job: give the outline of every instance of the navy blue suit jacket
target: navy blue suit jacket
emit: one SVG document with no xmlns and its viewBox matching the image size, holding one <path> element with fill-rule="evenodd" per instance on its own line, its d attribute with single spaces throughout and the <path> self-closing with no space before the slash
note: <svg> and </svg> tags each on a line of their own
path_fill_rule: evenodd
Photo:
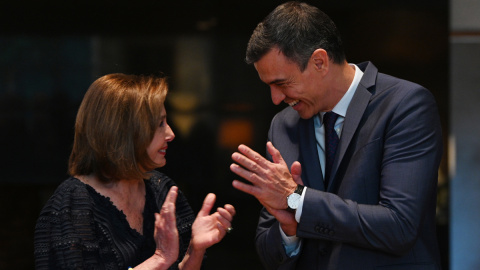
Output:
<svg viewBox="0 0 480 270">
<path fill-rule="evenodd" d="M 272 121 L 268 138 L 280 152 L 289 166 L 298 159 L 302 165 L 302 180 L 307 187 L 302 214 L 297 230 L 297 236 L 303 239 L 299 254 L 290 258 L 286 254 L 282 243 L 278 222 L 264 208 L 261 213 L 256 236 L 256 247 L 264 266 L 270 269 L 440 269 L 439 256 L 435 230 L 435 219 L 437 176 L 442 153 L 441 127 L 436 103 L 431 93 L 420 85 L 380 73 L 372 63 L 366 62 L 358 65 L 364 74 L 348 108 L 328 188 L 325 190 L 316 144 L 313 119 L 301 119 L 296 111 L 288 107 L 276 115 Z"/>
</svg>

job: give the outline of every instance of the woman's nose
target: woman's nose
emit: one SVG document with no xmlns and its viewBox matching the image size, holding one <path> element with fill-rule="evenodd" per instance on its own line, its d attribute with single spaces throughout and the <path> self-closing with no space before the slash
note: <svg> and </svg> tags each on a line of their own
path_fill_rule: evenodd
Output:
<svg viewBox="0 0 480 270">
<path fill-rule="evenodd" d="M 167 124 L 166 140 L 168 141 L 172 141 L 175 137 L 175 135 L 173 131 L 169 125 Z"/>
</svg>

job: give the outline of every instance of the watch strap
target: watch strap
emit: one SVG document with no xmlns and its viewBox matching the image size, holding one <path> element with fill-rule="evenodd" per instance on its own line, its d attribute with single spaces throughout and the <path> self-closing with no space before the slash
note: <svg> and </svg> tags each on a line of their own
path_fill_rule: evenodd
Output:
<svg viewBox="0 0 480 270">
<path fill-rule="evenodd" d="M 294 193 L 296 193 L 300 195 L 302 195 L 304 187 L 303 185 L 298 184 L 296 189 L 295 189 Z"/>
</svg>

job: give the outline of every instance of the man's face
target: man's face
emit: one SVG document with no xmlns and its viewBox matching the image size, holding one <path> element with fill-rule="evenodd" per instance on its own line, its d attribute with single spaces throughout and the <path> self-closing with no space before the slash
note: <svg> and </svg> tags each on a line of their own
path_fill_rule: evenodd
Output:
<svg viewBox="0 0 480 270">
<path fill-rule="evenodd" d="M 288 104 L 297 111 L 301 118 L 306 119 L 310 118 L 316 114 L 322 109 L 324 97 L 326 91 L 324 86 L 321 85 L 322 81 L 318 71 L 310 60 L 305 70 L 301 72 L 297 64 L 287 59 L 277 48 L 273 48 L 257 62 L 254 65 L 259 75 L 260 79 L 270 87 L 272 101 L 275 105 L 279 105 L 282 101 Z"/>
</svg>

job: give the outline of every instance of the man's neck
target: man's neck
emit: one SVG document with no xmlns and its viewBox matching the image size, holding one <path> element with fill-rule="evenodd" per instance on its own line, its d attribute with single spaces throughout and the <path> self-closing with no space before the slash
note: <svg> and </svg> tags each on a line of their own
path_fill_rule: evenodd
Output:
<svg viewBox="0 0 480 270">
<path fill-rule="evenodd" d="M 331 106 L 327 111 L 332 110 L 335 106 L 342 98 L 348 90 L 353 81 L 355 74 L 355 66 L 350 65 L 346 62 L 340 65 L 338 64 L 332 64 L 329 73 L 330 81 L 331 89 L 330 87 L 331 99 Z"/>
</svg>

